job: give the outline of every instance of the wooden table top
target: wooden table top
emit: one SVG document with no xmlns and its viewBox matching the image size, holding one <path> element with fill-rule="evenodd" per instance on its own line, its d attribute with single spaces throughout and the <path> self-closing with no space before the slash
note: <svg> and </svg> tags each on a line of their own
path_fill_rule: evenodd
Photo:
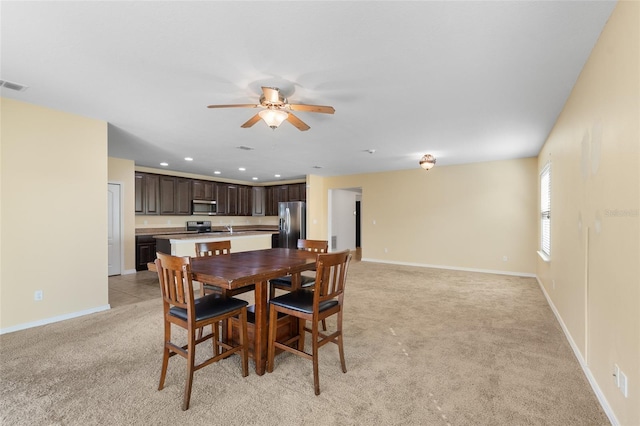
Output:
<svg viewBox="0 0 640 426">
<path fill-rule="evenodd" d="M 229 255 L 191 258 L 191 267 L 194 280 L 217 286 L 226 289 L 233 289 L 254 283 L 314 269 L 317 257 L 317 253 L 308 252 L 303 250 L 282 248 L 267 249 L 233 253 Z M 149 270 L 157 271 L 154 263 L 148 263 Z"/>
<path fill-rule="evenodd" d="M 317 254 L 295 249 L 277 248 L 233 253 L 229 255 L 210 257 L 192 258 L 192 270 L 195 280 L 227 289 L 233 289 L 258 282 L 313 269 L 317 258 Z"/>
</svg>

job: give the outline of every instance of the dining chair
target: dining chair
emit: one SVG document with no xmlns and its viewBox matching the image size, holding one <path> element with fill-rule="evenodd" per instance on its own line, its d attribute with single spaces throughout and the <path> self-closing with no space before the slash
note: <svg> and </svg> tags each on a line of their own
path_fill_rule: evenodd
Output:
<svg viewBox="0 0 640 426">
<path fill-rule="evenodd" d="M 297 244 L 297 249 L 311 252 L 322 253 L 327 253 L 328 249 L 328 240 L 320 240 L 298 239 Z M 285 277 L 280 277 L 270 280 L 270 293 L 269 297 L 271 298 L 275 297 L 275 292 L 276 288 L 287 291 L 291 291 L 292 287 L 292 276 L 283 276 Z M 301 275 L 301 279 L 300 288 L 306 288 L 313 287 L 315 281 L 315 277 L 305 276 L 307 275 Z M 323 330 L 327 331 L 326 320 L 322 321 Z"/>
<path fill-rule="evenodd" d="M 248 376 L 247 302 L 239 299 L 212 294 L 198 298 L 194 298 L 190 257 L 177 257 L 158 252 L 155 262 L 158 274 L 163 300 L 164 328 L 164 344 L 161 374 L 158 390 L 163 390 L 169 358 L 177 354 L 187 359 L 187 375 L 183 399 L 182 410 L 187 410 L 189 406 L 194 372 L 240 351 L 243 377 Z M 224 321 L 229 322 L 231 318 L 237 318 L 241 325 L 239 344 L 232 345 L 221 339 L 217 324 Z M 196 345 L 212 339 L 213 355 L 196 365 Z M 187 332 L 186 345 L 181 346 L 173 342 L 171 338 L 172 325 L 184 328 Z M 195 331 L 211 325 L 212 332 L 203 337 L 197 336 Z"/>
<path fill-rule="evenodd" d="M 298 355 L 304 358 L 312 360 L 313 368 L 315 394 L 320 395 L 318 364 L 318 349 L 328 343 L 335 343 L 338 347 L 342 371 L 346 374 L 346 368 L 343 344 L 343 311 L 344 293 L 347 271 L 351 257 L 349 250 L 339 252 L 319 254 L 316 263 L 316 275 L 313 289 L 303 288 L 281 295 L 270 300 L 267 364 L 267 372 L 273 372 L 275 352 L 276 348 Z M 276 342 L 276 319 L 279 312 L 299 319 L 299 334 L 283 342 Z M 329 335 L 319 331 L 319 321 L 337 314 L 336 330 Z M 309 353 L 304 351 L 305 332 L 311 332 L 312 351 Z M 311 328 L 306 327 L 307 321 L 311 323 Z"/>
<path fill-rule="evenodd" d="M 223 241 L 205 242 L 195 243 L 196 257 L 201 257 L 223 255 L 227 255 L 231 253 L 231 240 L 225 240 Z M 217 294 L 221 294 L 225 296 L 233 296 L 255 290 L 255 285 L 247 286 L 231 290 L 218 287 L 206 284 L 201 286 L 201 293 L 202 295 L 214 293 Z"/>
</svg>

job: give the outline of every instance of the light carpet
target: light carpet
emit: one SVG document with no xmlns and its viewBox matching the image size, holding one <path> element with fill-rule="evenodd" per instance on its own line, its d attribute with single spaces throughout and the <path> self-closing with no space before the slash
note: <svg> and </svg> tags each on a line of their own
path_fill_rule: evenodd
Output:
<svg viewBox="0 0 640 426">
<path fill-rule="evenodd" d="M 180 410 L 187 363 L 180 357 L 171 357 L 164 391 L 157 391 L 162 351 L 162 315 L 160 298 L 87 316 L 0 336 L 1 377 L 0 421 L 1 425 L 132 425 L 195 424 L 267 425 L 284 424 L 329 425 L 602 425 L 609 423 L 566 340 L 535 279 L 354 261 L 349 271 L 345 300 L 344 333 L 347 374 L 341 372 L 337 347 L 331 344 L 320 349 L 320 396 L 314 396 L 311 362 L 288 353 L 277 356 L 274 373 L 257 376 L 251 360 L 249 377 L 242 378 L 238 355 L 196 371 L 189 411 Z M 210 354 L 210 346 L 201 345 L 200 354 Z"/>
</svg>

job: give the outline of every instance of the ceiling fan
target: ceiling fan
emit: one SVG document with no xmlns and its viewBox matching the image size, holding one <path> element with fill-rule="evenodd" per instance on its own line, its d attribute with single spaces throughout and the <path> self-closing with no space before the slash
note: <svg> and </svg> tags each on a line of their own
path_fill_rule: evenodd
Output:
<svg viewBox="0 0 640 426">
<path fill-rule="evenodd" d="M 250 128 L 262 118 L 270 128 L 275 129 L 285 120 L 289 121 L 290 123 L 301 131 L 309 130 L 310 127 L 290 111 L 300 111 L 331 114 L 335 112 L 334 108 L 330 106 L 309 105 L 301 104 L 292 104 L 279 92 L 279 88 L 262 86 L 263 93 L 260 98 L 259 104 L 241 104 L 219 105 L 209 105 L 208 108 L 260 108 L 264 109 L 252 117 L 240 127 L 244 128 Z"/>
</svg>

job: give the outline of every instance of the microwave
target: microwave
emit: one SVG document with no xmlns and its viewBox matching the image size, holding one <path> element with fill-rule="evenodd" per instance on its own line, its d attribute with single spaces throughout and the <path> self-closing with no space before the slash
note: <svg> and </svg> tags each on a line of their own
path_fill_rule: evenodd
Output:
<svg viewBox="0 0 640 426">
<path fill-rule="evenodd" d="M 192 200 L 192 204 L 191 213 L 193 215 L 215 215 L 217 212 L 217 208 L 216 201 L 202 200 Z"/>
</svg>

